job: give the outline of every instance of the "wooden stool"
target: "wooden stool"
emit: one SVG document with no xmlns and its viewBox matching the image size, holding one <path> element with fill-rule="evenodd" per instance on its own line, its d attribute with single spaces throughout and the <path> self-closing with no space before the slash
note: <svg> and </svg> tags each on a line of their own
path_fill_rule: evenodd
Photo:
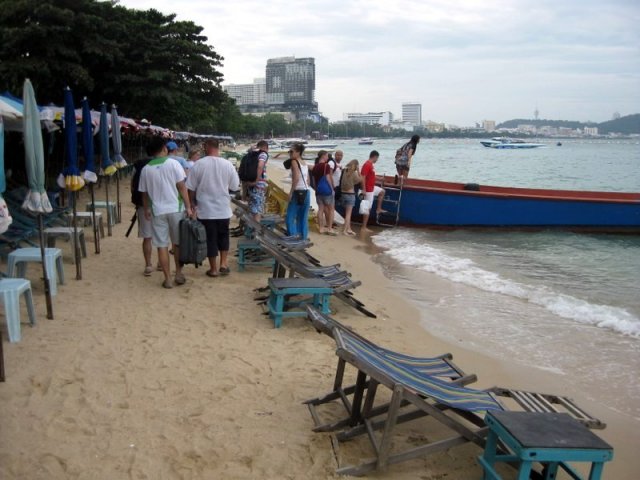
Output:
<svg viewBox="0 0 640 480">
<path fill-rule="evenodd" d="M 260 247 L 259 243 L 254 240 L 239 240 L 237 244 L 238 254 L 237 262 L 239 271 L 244 271 L 245 266 L 268 266 L 273 267 L 275 261 L 273 257 L 263 250 Z"/>
<path fill-rule="evenodd" d="M 582 476 L 565 462 L 592 462 L 588 480 L 600 480 L 604 463 L 613 458 L 613 448 L 593 433 L 584 425 L 566 413 L 506 412 L 488 412 L 484 420 L 490 429 L 484 454 L 478 458 L 484 469 L 483 480 L 499 480 L 503 479 L 493 468 L 494 462 L 507 462 L 519 464 L 517 480 L 529 480 L 533 464 L 537 462 L 543 465 L 543 479 L 548 480 L 556 479 L 558 468 L 563 469 L 576 480 L 583 480 Z M 498 440 L 513 453 L 499 454 L 497 449 Z"/>
<path fill-rule="evenodd" d="M 284 317 L 306 316 L 305 305 L 310 303 L 319 310 L 326 314 L 330 314 L 329 304 L 329 300 L 333 291 L 330 285 L 326 281 L 321 279 L 291 278 L 269 278 L 270 296 L 268 302 L 269 313 L 274 322 L 275 329 L 281 326 L 283 316 Z M 287 297 L 295 295 L 299 295 L 310 296 L 310 299 L 294 301 L 290 301 Z M 292 307 L 302 307 L 302 310 L 288 311 Z"/>
<path fill-rule="evenodd" d="M 48 248 L 55 248 L 56 239 L 59 237 L 67 238 L 72 243 L 73 249 L 72 262 L 75 262 L 75 254 L 76 242 L 78 242 L 81 250 L 82 257 L 87 257 L 85 240 L 83 228 L 63 227 L 51 227 L 45 229 L 44 232 L 45 242 Z"/>
<path fill-rule="evenodd" d="M 42 262 L 41 249 L 38 247 L 30 247 L 26 248 L 20 248 L 10 252 L 7 258 L 7 273 L 8 277 L 15 277 L 24 278 L 26 271 L 27 262 Z M 57 294 L 57 283 L 64 284 L 64 270 L 62 258 L 62 251 L 57 248 L 45 248 L 45 258 L 47 275 L 50 281 L 50 292 L 53 297 Z"/>
</svg>

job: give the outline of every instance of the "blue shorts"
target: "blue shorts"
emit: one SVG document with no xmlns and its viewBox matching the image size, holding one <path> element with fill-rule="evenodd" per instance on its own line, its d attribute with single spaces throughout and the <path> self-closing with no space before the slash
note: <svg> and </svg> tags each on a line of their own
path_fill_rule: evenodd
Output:
<svg viewBox="0 0 640 480">
<path fill-rule="evenodd" d="M 320 195 L 316 194 L 316 201 L 318 205 L 318 206 L 323 205 L 331 206 L 334 205 L 334 198 L 333 194 L 331 195 Z"/>
<path fill-rule="evenodd" d="M 343 207 L 354 207 L 355 205 L 356 197 L 355 193 L 344 193 L 343 191 L 341 198 L 341 203 Z"/>
<path fill-rule="evenodd" d="M 258 214 L 263 214 L 264 210 L 266 192 L 265 188 L 251 187 L 248 190 L 249 199 L 248 204 L 250 213 L 255 215 Z"/>
</svg>

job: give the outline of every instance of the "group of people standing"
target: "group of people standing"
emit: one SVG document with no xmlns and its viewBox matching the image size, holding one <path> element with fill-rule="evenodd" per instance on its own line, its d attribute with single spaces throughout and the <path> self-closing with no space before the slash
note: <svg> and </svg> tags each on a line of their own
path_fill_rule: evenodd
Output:
<svg viewBox="0 0 640 480">
<path fill-rule="evenodd" d="M 289 151 L 290 158 L 285 163 L 285 167 L 290 169 L 292 180 L 286 219 L 288 234 L 308 238 L 308 217 L 311 189 L 315 190 L 316 200 L 318 207 L 318 226 L 320 234 L 337 235 L 333 227 L 336 202 L 340 202 L 344 210 L 344 222 L 342 233 L 349 236 L 356 235 L 351 226 L 351 216 L 356 203 L 356 196 L 358 189 L 362 189 L 360 212 L 362 216 L 362 230 L 366 232 L 371 231 L 367 228 L 372 207 L 377 216 L 385 212 L 382 208 L 385 192 L 383 188 L 376 185 L 375 165 L 381 155 L 375 150 L 371 151 L 361 169 L 358 160 L 351 160 L 345 165 L 341 164 L 345 153 L 338 149 L 332 158 L 328 151 L 319 150 L 313 166 L 309 166 L 303 157 L 304 145 L 296 142 Z M 395 160 L 397 172 L 396 183 L 404 181 L 408 176 L 412 160 L 420 140 L 419 135 L 415 135 L 397 151 Z"/>
<path fill-rule="evenodd" d="M 206 231 L 209 268 L 205 275 L 212 277 L 229 274 L 229 227 L 231 215 L 230 195 L 240 191 L 241 185 L 237 170 L 231 162 L 220 156 L 218 139 L 207 139 L 204 143 L 204 158 L 195 150 L 187 160 L 177 156 L 177 143 L 154 136 L 147 148 L 148 158 L 136 163 L 132 184 L 132 200 L 137 207 L 138 236 L 143 239 L 142 248 L 145 261 L 144 276 L 150 276 L 154 270 L 151 259 L 152 246 L 158 249 L 158 269 L 164 274 L 163 288 L 169 288 L 186 283 L 180 259 L 179 221 L 186 216 L 201 222 Z M 374 149 L 361 167 L 355 159 L 342 166 L 344 154 L 339 149 L 333 158 L 322 149 L 311 167 L 303 157 L 305 146 L 296 142 L 289 150 L 289 159 L 284 162 L 285 167 L 291 170 L 291 187 L 285 221 L 288 235 L 306 239 L 308 235 L 308 218 L 312 190 L 314 189 L 318 206 L 318 223 L 320 234 L 338 235 L 333 226 L 336 201 L 343 206 L 345 215 L 342 233 L 349 236 L 356 235 L 351 226 L 351 218 L 358 190 L 362 189 L 361 196 L 362 231 L 369 231 L 367 227 L 371 209 L 375 207 L 376 214 L 383 213 L 382 207 L 385 191 L 376 184 L 375 164 L 380 154 Z M 258 222 L 264 212 L 267 183 L 268 143 L 263 140 L 250 149 L 257 155 L 255 181 L 244 181 L 242 186 L 248 202 L 250 212 Z M 396 158 L 397 180 L 406 178 L 419 140 L 417 134 L 397 152 Z M 176 273 L 172 283 L 169 257 L 173 253 Z"/>
</svg>

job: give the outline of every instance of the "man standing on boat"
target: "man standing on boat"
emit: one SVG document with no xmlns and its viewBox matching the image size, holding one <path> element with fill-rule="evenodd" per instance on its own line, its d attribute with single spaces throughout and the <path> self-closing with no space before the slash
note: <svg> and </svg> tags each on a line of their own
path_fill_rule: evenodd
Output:
<svg viewBox="0 0 640 480">
<path fill-rule="evenodd" d="M 362 215 L 362 231 L 367 232 L 371 231 L 367 227 L 371 210 L 373 207 L 373 201 L 377 198 L 376 211 L 377 215 L 383 212 L 382 205 L 385 193 L 385 190 L 375 184 L 376 176 L 374 165 L 378 160 L 380 154 L 374 149 L 370 154 L 369 159 L 362 165 L 361 174 L 364 184 L 365 193 L 364 194 L 364 200 L 368 202 L 368 211 Z"/>
<path fill-rule="evenodd" d="M 420 135 L 413 135 L 409 142 L 405 143 L 401 148 L 397 150 L 395 158 L 395 163 L 397 171 L 397 174 L 395 179 L 397 184 L 399 176 L 402 181 L 408 177 L 412 159 L 416 151 L 420 139 Z"/>
</svg>

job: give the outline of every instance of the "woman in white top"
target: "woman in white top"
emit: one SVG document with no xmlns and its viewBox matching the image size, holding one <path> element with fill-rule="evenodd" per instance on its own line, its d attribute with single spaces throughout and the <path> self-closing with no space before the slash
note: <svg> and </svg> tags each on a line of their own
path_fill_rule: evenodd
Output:
<svg viewBox="0 0 640 480">
<path fill-rule="evenodd" d="M 308 215 L 310 206 L 309 183 L 309 170 L 305 161 L 302 157 L 304 150 L 304 145 L 297 143 L 291 147 L 289 152 L 291 160 L 291 169 L 292 179 L 286 216 L 286 225 L 289 236 L 298 236 L 302 239 L 308 238 Z"/>
</svg>

